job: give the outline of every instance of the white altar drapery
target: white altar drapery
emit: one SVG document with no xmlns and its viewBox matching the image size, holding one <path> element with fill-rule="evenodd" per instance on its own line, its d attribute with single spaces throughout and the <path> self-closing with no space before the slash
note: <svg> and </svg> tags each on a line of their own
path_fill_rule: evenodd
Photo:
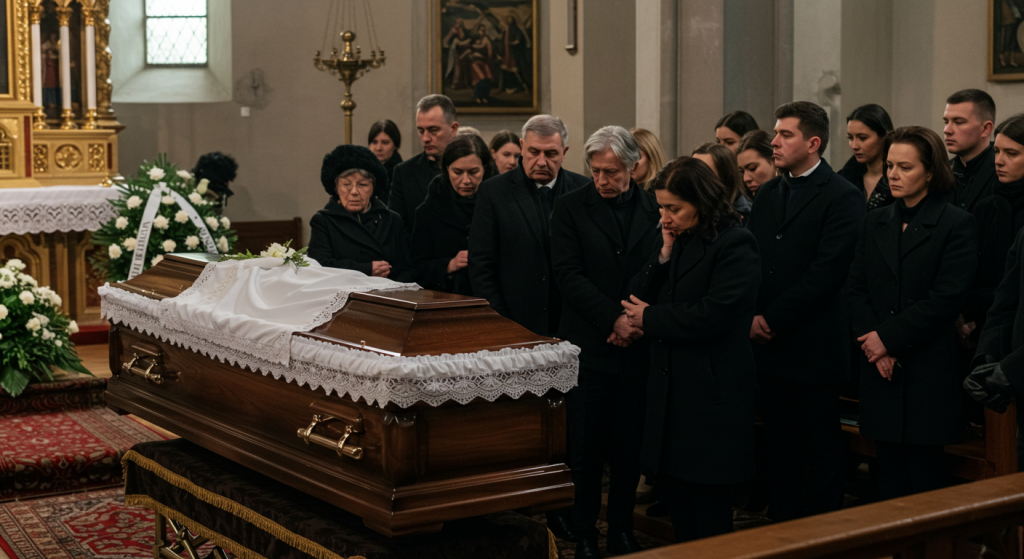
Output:
<svg viewBox="0 0 1024 559">
<path fill-rule="evenodd" d="M 78 231 L 95 231 L 104 223 L 117 216 L 117 210 L 108 202 L 121 194 L 116 188 L 95 186 L 48 186 L 50 187 L 0 189 L 0 235 Z"/>
</svg>

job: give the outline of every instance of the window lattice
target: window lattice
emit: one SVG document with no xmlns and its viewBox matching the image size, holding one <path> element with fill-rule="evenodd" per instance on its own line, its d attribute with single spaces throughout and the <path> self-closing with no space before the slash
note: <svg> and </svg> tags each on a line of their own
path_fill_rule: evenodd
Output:
<svg viewBox="0 0 1024 559">
<path fill-rule="evenodd" d="M 208 58 L 207 24 L 207 0 L 146 0 L 146 61 L 148 65 L 166 66 L 183 65 L 193 66 L 207 64 Z"/>
</svg>

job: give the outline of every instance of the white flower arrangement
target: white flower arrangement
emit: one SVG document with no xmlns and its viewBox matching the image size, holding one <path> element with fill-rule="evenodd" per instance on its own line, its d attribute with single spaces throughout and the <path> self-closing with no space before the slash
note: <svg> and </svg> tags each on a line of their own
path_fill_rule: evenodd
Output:
<svg viewBox="0 0 1024 559">
<path fill-rule="evenodd" d="M 79 330 L 77 324 L 60 311 L 61 299 L 50 287 L 40 287 L 34 278 L 21 272 L 27 267 L 19 259 L 11 259 L 0 267 L 0 387 L 13 396 L 18 396 L 31 381 L 53 380 L 51 367 L 89 374 L 77 356 L 69 336 Z"/>
<path fill-rule="evenodd" d="M 102 257 L 93 258 L 93 266 L 106 271 L 108 280 L 113 282 L 126 280 L 136 251 L 143 250 L 146 256 L 144 270 L 163 260 L 163 255 L 171 251 L 206 252 L 198 226 L 189 218 L 193 208 L 214 237 L 217 250 L 223 254 L 229 253 L 237 239 L 236 231 L 230 230 L 230 220 L 217 216 L 214 206 L 208 204 L 202 195 L 207 191 L 209 182 L 204 179 L 197 182 L 192 174 L 168 162 L 163 154 L 152 163 L 143 163 L 135 177 L 117 185 L 123 192 L 122 196 L 110 202 L 118 209 L 118 216 L 105 224 L 92 235 L 95 243 L 108 247 Z M 182 197 L 176 197 L 165 191 L 161 197 L 146 246 L 138 246 L 139 230 L 146 204 L 153 190 L 158 188 L 166 188 Z M 7 280 L 0 276 L 0 286 Z"/>
<path fill-rule="evenodd" d="M 223 255 L 219 261 L 236 260 L 245 260 L 259 258 L 266 258 L 271 257 L 283 259 L 282 265 L 291 264 L 297 267 L 308 267 L 309 263 L 304 256 L 308 248 L 307 246 L 297 250 L 288 247 L 293 240 L 290 240 L 283 244 L 277 243 L 273 243 L 257 255 L 252 254 L 247 250 L 245 254 Z"/>
</svg>

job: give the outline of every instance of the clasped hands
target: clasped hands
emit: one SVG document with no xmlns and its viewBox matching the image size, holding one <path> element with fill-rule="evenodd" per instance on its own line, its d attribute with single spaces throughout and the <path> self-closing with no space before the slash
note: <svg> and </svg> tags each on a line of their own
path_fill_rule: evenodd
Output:
<svg viewBox="0 0 1024 559">
<path fill-rule="evenodd" d="M 607 342 L 619 347 L 627 347 L 644 334 L 642 329 L 643 325 L 643 310 L 650 305 L 631 295 L 629 301 L 620 301 L 624 308 L 624 313 L 618 317 L 613 325 L 612 332 L 606 341 Z"/>
<path fill-rule="evenodd" d="M 876 331 L 873 331 L 857 338 L 857 341 L 862 343 L 861 348 L 870 363 L 875 364 L 881 376 L 891 382 L 894 368 L 897 360 L 888 354 L 887 350 Z"/>
</svg>

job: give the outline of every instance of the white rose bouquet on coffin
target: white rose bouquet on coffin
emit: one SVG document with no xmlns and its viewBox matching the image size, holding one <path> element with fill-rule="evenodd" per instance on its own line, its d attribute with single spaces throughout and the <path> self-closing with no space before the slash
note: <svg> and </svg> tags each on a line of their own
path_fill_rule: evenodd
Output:
<svg viewBox="0 0 1024 559">
<path fill-rule="evenodd" d="M 26 265 L 18 259 L 10 259 L 0 270 L 0 387 L 13 396 L 18 396 L 31 381 L 53 380 L 51 367 L 90 374 L 82 365 L 68 336 L 78 331 L 77 324 L 60 311 L 61 298 L 48 287 L 39 287 L 35 279 L 23 273 Z"/>
<path fill-rule="evenodd" d="M 237 233 L 230 229 L 230 220 L 226 217 L 217 217 L 214 207 L 202 195 L 207 189 L 209 183 L 205 179 L 197 183 L 190 173 L 168 162 L 165 154 L 160 154 L 154 163 L 144 162 L 135 177 L 117 186 L 123 194 L 110 202 L 118 209 L 118 216 L 105 224 L 93 234 L 94 243 L 107 248 L 91 260 L 94 267 L 107 272 L 108 281 L 123 281 L 127 279 L 135 251 L 145 249 L 144 269 L 148 269 L 163 259 L 163 255 L 170 252 L 208 252 L 198 227 L 189 216 L 189 208 L 183 207 L 182 202 L 194 209 L 216 246 L 218 253 L 228 253 L 237 241 Z M 182 196 L 179 201 L 167 191 L 161 195 L 148 240 L 143 247 L 139 245 L 138 235 L 147 203 L 154 189 L 164 187 Z"/>
<path fill-rule="evenodd" d="M 222 255 L 219 261 L 236 260 L 244 260 L 273 257 L 283 259 L 282 265 L 291 264 L 297 268 L 309 266 L 309 262 L 304 256 L 309 247 L 304 247 L 297 250 L 289 247 L 293 240 L 288 240 L 285 244 L 273 243 L 257 255 L 253 255 L 248 249 L 245 254 Z"/>
</svg>

